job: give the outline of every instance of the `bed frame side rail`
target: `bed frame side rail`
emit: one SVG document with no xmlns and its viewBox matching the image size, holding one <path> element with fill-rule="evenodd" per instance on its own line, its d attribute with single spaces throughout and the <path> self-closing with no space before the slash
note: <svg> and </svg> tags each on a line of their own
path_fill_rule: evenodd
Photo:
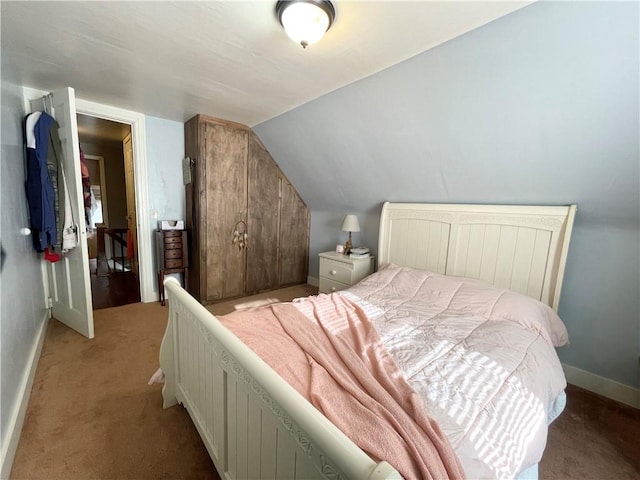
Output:
<svg viewBox="0 0 640 480">
<path fill-rule="evenodd" d="M 223 478 L 232 480 L 246 478 L 339 479 L 400 479 L 399 473 L 386 462 L 376 463 L 369 457 L 259 357 L 182 288 L 175 278 L 165 280 L 169 301 L 169 320 L 161 347 L 160 364 L 165 376 L 163 403 L 165 409 L 179 402 L 187 409 L 218 471 Z"/>
</svg>

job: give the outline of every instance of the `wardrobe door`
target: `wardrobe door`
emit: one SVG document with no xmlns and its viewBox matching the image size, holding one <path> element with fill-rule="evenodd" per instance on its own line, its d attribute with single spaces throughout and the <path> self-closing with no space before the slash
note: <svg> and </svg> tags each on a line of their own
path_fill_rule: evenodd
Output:
<svg viewBox="0 0 640 480">
<path fill-rule="evenodd" d="M 253 133 L 249 133 L 248 176 L 248 210 L 247 221 L 249 235 L 247 253 L 247 266 L 246 289 L 247 293 L 276 288 L 278 284 L 278 243 L 280 180 L 280 170 L 268 152 Z"/>
<path fill-rule="evenodd" d="M 307 281 L 308 267 L 309 227 L 309 210 L 296 191 L 286 178 L 282 178 L 282 187 L 280 217 L 280 277 L 279 282 L 280 286 L 297 283 L 303 283 Z"/>
<path fill-rule="evenodd" d="M 215 123 L 205 123 L 204 136 L 206 159 L 206 199 L 206 210 L 200 213 L 206 217 L 206 230 L 201 238 L 206 250 L 206 264 L 199 268 L 206 268 L 206 303 L 226 298 L 243 295 L 245 288 L 245 250 L 240 250 L 232 244 L 233 231 L 237 222 L 245 219 L 247 196 L 247 131 Z"/>
</svg>

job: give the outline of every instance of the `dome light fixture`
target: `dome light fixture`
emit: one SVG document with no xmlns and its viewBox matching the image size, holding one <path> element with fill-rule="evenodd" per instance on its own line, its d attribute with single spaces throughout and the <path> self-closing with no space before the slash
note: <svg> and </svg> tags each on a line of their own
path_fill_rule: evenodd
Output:
<svg viewBox="0 0 640 480">
<path fill-rule="evenodd" d="M 335 9 L 332 3 L 327 0 L 279 0 L 276 4 L 276 14 L 287 35 L 295 42 L 301 44 L 303 48 L 319 41 L 331 26 L 335 18 Z"/>
</svg>

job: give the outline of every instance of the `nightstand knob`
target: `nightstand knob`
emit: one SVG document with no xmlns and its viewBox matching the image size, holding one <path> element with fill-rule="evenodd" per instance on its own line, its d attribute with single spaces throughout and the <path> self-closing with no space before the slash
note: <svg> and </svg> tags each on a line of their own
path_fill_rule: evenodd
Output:
<svg viewBox="0 0 640 480">
<path fill-rule="evenodd" d="M 329 273 L 334 276 L 338 273 L 337 272 L 336 270 L 331 270 Z"/>
</svg>

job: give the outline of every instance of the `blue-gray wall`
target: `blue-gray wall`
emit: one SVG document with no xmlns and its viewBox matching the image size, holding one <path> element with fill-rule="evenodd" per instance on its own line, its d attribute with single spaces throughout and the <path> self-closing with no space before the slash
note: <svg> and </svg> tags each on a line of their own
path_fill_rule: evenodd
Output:
<svg viewBox="0 0 640 480">
<path fill-rule="evenodd" d="M 538 2 L 390 68 L 327 95 L 255 127 L 257 133 L 307 203 L 312 213 L 310 276 L 318 276 L 317 252 L 333 249 L 345 236 L 339 229 L 345 213 L 358 213 L 363 231 L 355 237 L 355 243 L 377 247 L 378 216 L 383 201 L 528 204 L 579 204 L 559 312 L 570 332 L 571 345 L 559 350 L 564 363 L 637 388 L 640 384 L 638 357 L 640 350 L 640 294 L 639 47 L 639 7 L 637 2 Z"/>
<path fill-rule="evenodd" d="M 148 239 L 152 242 L 154 264 L 153 271 L 157 272 L 155 244 L 155 232 L 158 220 L 185 220 L 185 190 L 182 174 L 182 159 L 184 155 L 184 123 L 148 116 L 145 119 L 145 126 L 147 141 L 148 178 L 149 198 L 149 212 L 152 238 Z M 157 282 L 154 282 L 154 292 L 158 291 Z M 180 274 L 173 274 L 176 278 L 180 279 Z"/>
<path fill-rule="evenodd" d="M 6 253 L 0 278 L 0 307 L 1 311 L 0 330 L 0 370 L 1 374 L 0 417 L 0 444 L 6 448 L 13 416 L 29 364 L 29 357 L 37 341 L 37 335 L 47 315 L 41 269 L 40 256 L 33 250 L 31 236 L 20 235 L 20 229 L 29 225 L 28 212 L 24 186 L 25 176 L 22 131 L 22 121 L 25 114 L 22 101 L 22 90 L 11 77 L 11 66 L 2 61 L 1 112 L 1 180 L 0 203 L 1 219 L 0 240 Z"/>
</svg>

